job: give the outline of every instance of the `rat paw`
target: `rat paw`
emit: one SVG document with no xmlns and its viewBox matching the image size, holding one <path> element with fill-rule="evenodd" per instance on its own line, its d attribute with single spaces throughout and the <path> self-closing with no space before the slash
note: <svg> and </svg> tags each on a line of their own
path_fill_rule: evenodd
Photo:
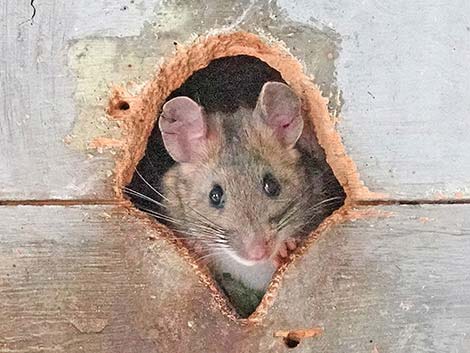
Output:
<svg viewBox="0 0 470 353">
<path fill-rule="evenodd" d="M 273 260 L 274 265 L 278 268 L 284 263 L 285 263 L 289 256 L 291 252 L 297 248 L 298 242 L 297 240 L 292 238 L 288 238 L 287 240 L 283 242 Z"/>
</svg>

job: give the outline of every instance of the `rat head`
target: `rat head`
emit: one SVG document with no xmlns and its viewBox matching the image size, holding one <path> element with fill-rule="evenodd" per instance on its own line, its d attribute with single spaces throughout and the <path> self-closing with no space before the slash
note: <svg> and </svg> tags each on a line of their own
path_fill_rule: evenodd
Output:
<svg viewBox="0 0 470 353">
<path fill-rule="evenodd" d="M 206 114 L 203 108 L 187 97 L 174 98 L 165 104 L 159 123 L 166 149 L 178 164 L 165 175 L 163 186 L 166 199 L 166 211 L 173 224 L 182 234 L 191 236 L 210 253 L 227 254 L 247 266 L 267 261 L 274 256 L 281 245 L 287 238 L 300 235 L 311 217 L 307 210 L 313 192 L 310 187 L 305 168 L 295 147 L 303 129 L 300 100 L 287 85 L 276 82 L 268 82 L 263 87 L 254 110 L 242 109 L 232 114 Z"/>
</svg>

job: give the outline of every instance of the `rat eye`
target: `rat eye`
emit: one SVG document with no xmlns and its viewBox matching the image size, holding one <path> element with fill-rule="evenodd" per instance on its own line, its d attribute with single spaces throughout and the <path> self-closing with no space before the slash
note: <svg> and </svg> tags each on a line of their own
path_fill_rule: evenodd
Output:
<svg viewBox="0 0 470 353">
<path fill-rule="evenodd" d="M 266 194 L 270 197 L 275 197 L 279 195 L 281 190 L 281 187 L 279 183 L 274 176 L 270 173 L 266 173 L 263 178 L 263 188 Z"/>
<path fill-rule="evenodd" d="M 209 194 L 209 198 L 211 205 L 212 206 L 216 208 L 223 208 L 224 206 L 225 199 L 224 195 L 224 191 L 220 185 L 216 184 L 212 189 Z"/>
</svg>

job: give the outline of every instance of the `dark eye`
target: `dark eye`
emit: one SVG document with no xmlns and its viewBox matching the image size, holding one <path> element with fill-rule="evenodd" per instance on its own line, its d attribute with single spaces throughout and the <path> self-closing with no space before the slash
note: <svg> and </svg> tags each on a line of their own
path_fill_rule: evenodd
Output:
<svg viewBox="0 0 470 353">
<path fill-rule="evenodd" d="M 279 183 L 273 175 L 269 173 L 268 173 L 264 175 L 263 180 L 263 188 L 266 194 L 270 197 L 275 197 L 279 195 L 281 190 L 281 187 Z"/>
<path fill-rule="evenodd" d="M 223 208 L 224 206 L 225 199 L 224 195 L 224 191 L 220 185 L 216 184 L 212 189 L 209 194 L 209 198 L 211 205 L 212 206 L 216 208 Z"/>
</svg>

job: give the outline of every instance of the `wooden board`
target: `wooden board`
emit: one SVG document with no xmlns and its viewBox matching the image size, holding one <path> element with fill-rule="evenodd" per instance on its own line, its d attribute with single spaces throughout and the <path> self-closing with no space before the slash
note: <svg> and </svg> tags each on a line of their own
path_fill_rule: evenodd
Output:
<svg viewBox="0 0 470 353">
<path fill-rule="evenodd" d="M 339 112 L 337 128 L 367 187 L 387 198 L 409 201 L 470 200 L 469 113 L 470 109 L 470 3 L 462 0 L 452 3 L 402 0 L 385 3 L 369 0 L 359 3 L 298 0 L 259 2 L 224 0 L 169 2 L 147 0 L 124 3 L 73 1 L 73 5 L 55 0 L 17 2 L 5 0 L 0 7 L 0 202 L 42 200 L 37 206 L 0 206 L 0 353 L 35 352 L 288 352 L 283 340 L 272 336 L 279 331 L 324 327 L 323 336 L 301 340 L 294 352 L 470 352 L 470 205 L 376 206 L 386 217 L 370 218 L 335 226 L 288 269 L 268 314 L 258 326 L 243 326 L 223 316 L 209 290 L 187 261 L 145 221 L 135 218 L 116 205 L 103 205 L 114 198 L 112 181 L 117 149 L 96 149 L 90 145 L 97 136 L 120 140 L 120 126 L 107 120 L 104 113 L 110 88 L 114 83 L 136 82 L 131 90 L 136 93 L 153 73 L 161 58 L 170 55 L 177 45 L 215 28 L 263 33 L 285 42 L 330 100 L 333 115 Z M 51 199 L 69 200 L 77 206 L 51 206 Z"/>
<path fill-rule="evenodd" d="M 32 206 L 0 207 L 0 352 L 222 352 L 284 352 L 288 351 L 282 339 L 272 337 L 279 330 L 307 329 L 319 326 L 325 328 L 322 337 L 302 340 L 294 352 L 468 352 L 470 348 L 470 255 L 470 205 L 430 205 L 377 207 L 383 217 L 364 219 L 338 225 L 323 235 L 306 254 L 289 266 L 273 305 L 260 325 L 244 327 L 229 320 L 215 307 L 212 297 L 186 260 L 182 259 L 168 242 L 158 237 L 153 227 L 113 206 Z"/>
<path fill-rule="evenodd" d="M 172 54 L 174 42 L 184 43 L 194 34 L 204 34 L 212 28 L 242 29 L 256 32 L 260 30 L 285 42 L 292 52 L 304 62 L 308 73 L 316 76 L 316 81 L 332 101 L 345 100 L 338 126 L 348 152 L 356 162 L 366 186 L 393 199 L 453 199 L 470 197 L 470 143 L 468 138 L 470 101 L 468 59 L 470 55 L 470 3 L 462 1 L 451 4 L 401 0 L 384 4 L 369 0 L 358 5 L 346 2 L 332 3 L 323 1 L 314 4 L 306 0 L 253 3 L 242 3 L 232 0 L 215 0 L 184 3 L 143 1 L 122 3 L 75 1 L 73 6 L 56 0 L 12 2 L 7 0 L 0 7 L 0 29 L 2 58 L 0 65 L 0 199 L 20 200 L 35 199 L 108 199 L 113 197 L 111 185 L 115 154 L 108 150 L 101 152 L 88 147 L 95 137 L 119 138 L 119 127 L 105 119 L 104 112 L 110 85 L 134 80 L 138 86 L 144 84 L 161 58 Z M 335 94 L 342 91 L 341 99 Z"/>
<path fill-rule="evenodd" d="M 470 264 L 470 222 L 468 218 L 469 205 L 429 206 L 405 206 L 381 207 L 381 211 L 392 212 L 388 218 L 367 219 L 347 223 L 325 235 L 307 255 L 291 267 L 286 275 L 279 297 L 273 308 L 273 313 L 290 312 L 289 323 L 292 327 L 308 327 L 315 323 L 325 328 L 325 334 L 317 340 L 305 341 L 304 352 L 470 352 L 470 277 L 468 269 Z"/>
<path fill-rule="evenodd" d="M 109 195 L 110 187 L 104 183 L 100 171 L 111 166 L 113 161 L 103 157 L 88 158 L 86 152 L 78 152 L 68 148 L 63 139 L 70 133 L 77 114 L 73 97 L 74 81 L 67 66 L 66 51 L 73 26 L 70 20 L 78 11 L 70 11 L 75 7 L 64 4 L 59 1 L 48 1 L 35 3 L 36 14 L 32 22 L 28 21 L 31 17 L 34 10 L 29 1 L 19 2 L 6 0 L 0 7 L 0 16 L 2 23 L 0 27 L 1 44 L 0 79 L 0 90 L 2 98 L 0 102 L 0 199 L 14 199 L 89 198 L 98 196 Z"/>
<path fill-rule="evenodd" d="M 404 0 L 382 2 L 367 0 L 360 3 L 341 1 L 334 4 L 319 2 L 314 7 L 309 0 L 280 0 L 279 4 L 293 19 L 303 22 L 329 25 L 342 36 L 341 50 L 337 63 L 337 78 L 344 102 L 341 118 L 338 127 L 349 154 L 356 162 L 365 184 L 373 190 L 386 193 L 395 198 L 468 198 L 470 194 L 470 157 L 466 151 L 470 150 L 470 142 L 466 133 L 470 127 L 470 70 L 465 69 L 470 57 L 470 1 L 449 2 L 420 0 L 411 2 Z"/>
<path fill-rule="evenodd" d="M 1 208 L 0 249 L 2 261 L 0 267 L 0 352 L 151 352 L 159 351 L 161 347 L 167 347 L 166 351 L 172 351 L 168 345 L 189 329 L 187 322 L 180 320 L 193 318 L 195 324 L 199 324 L 197 317 L 210 302 L 210 297 L 191 270 L 188 264 L 181 260 L 165 241 L 150 241 L 148 237 L 151 231 L 134 219 L 128 219 L 123 211 L 116 215 L 110 206 L 70 207 L 43 206 L 39 207 L 19 207 Z M 221 313 L 206 311 L 208 321 L 221 320 Z"/>
</svg>

